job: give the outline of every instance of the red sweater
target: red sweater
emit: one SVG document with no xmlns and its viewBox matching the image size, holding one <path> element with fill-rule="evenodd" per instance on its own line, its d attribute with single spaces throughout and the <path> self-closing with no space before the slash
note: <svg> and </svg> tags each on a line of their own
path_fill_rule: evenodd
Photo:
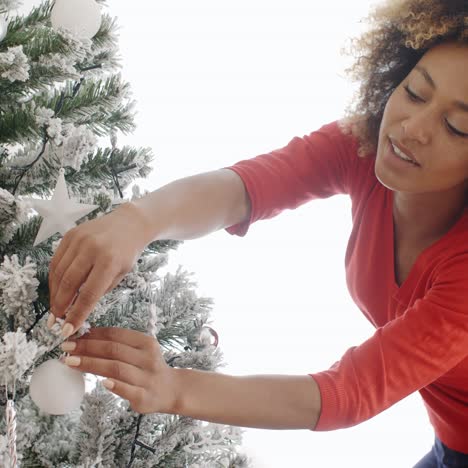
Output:
<svg viewBox="0 0 468 468">
<path fill-rule="evenodd" d="M 380 183 L 374 173 L 375 155 L 364 159 L 357 156 L 358 143 L 354 137 L 342 133 L 335 121 L 302 138 L 294 137 L 286 147 L 252 159 L 241 161 L 229 168 L 242 178 L 251 200 L 252 212 L 248 222 L 227 229 L 228 233 L 244 236 L 252 222 L 273 217 L 286 209 L 293 209 L 311 200 L 328 198 L 336 194 L 347 194 L 351 197 L 353 229 L 348 242 L 345 260 L 347 286 L 352 298 L 364 315 L 376 328 L 374 335 L 358 346 L 350 347 L 340 359 L 326 371 L 310 374 L 316 380 L 321 392 L 322 410 L 315 431 L 329 431 L 353 426 L 373 417 L 414 392 L 420 391 L 436 434 L 445 445 L 454 450 L 468 454 L 468 209 L 446 235 L 420 254 L 402 287 L 397 287 L 394 272 L 393 192 Z"/>
</svg>

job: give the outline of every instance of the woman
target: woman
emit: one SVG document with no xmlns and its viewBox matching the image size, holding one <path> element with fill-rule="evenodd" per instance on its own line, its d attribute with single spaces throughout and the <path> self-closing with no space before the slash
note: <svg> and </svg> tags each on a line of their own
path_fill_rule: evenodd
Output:
<svg viewBox="0 0 468 468">
<path fill-rule="evenodd" d="M 116 285 L 131 268 L 146 245 L 157 239 L 190 240 L 223 228 L 232 234 L 243 236 L 254 221 L 266 219 L 315 199 L 348 193 L 352 201 L 353 227 L 345 259 L 348 287 L 354 301 L 377 330 L 374 335 L 359 346 L 352 347 L 328 370 L 304 376 L 238 376 L 168 367 L 154 338 L 131 330 L 98 327 L 80 339 L 64 342 L 63 349 L 71 354 L 66 363 L 81 370 L 107 377 L 106 386 L 130 402 L 134 411 L 182 414 L 204 420 L 247 427 L 325 431 L 351 427 L 371 418 L 417 390 L 421 394 L 435 432 L 435 445 L 416 467 L 468 466 L 468 213 L 465 208 L 468 179 L 468 80 L 464 79 L 468 63 L 468 6 L 465 1 L 389 1 L 373 11 L 371 29 L 353 44 L 358 59 L 350 71 L 362 83 L 359 94 L 346 119 L 328 124 L 304 138 L 295 137 L 286 147 L 220 170 L 178 180 L 101 218 L 86 222 L 66 233 L 50 264 L 51 323 L 67 313 L 63 334 L 66 339 L 86 320 L 98 300 Z"/>
</svg>

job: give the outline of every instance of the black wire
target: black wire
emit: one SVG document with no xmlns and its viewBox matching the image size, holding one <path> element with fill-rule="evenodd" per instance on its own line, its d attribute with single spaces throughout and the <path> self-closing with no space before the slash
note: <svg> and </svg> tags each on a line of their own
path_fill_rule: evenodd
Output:
<svg viewBox="0 0 468 468">
<path fill-rule="evenodd" d="M 27 336 L 28 335 L 31 335 L 30 334 L 35 327 L 38 323 L 44 316 L 48 311 L 49 313 L 49 309 L 44 309 L 43 311 L 39 310 L 39 306 L 37 302 L 34 302 L 33 304 L 35 309 L 36 315 L 36 319 L 33 325 L 25 332 Z"/>
<path fill-rule="evenodd" d="M 40 152 L 33 162 L 25 166 L 24 167 L 22 173 L 18 177 L 15 184 L 12 194 L 15 195 L 19 185 L 21 181 L 26 174 L 39 160 L 44 153 L 46 148 L 47 143 L 51 140 L 47 134 L 47 124 L 43 128 L 43 132 L 42 147 Z M 73 99 L 77 94 L 84 80 L 84 77 L 81 77 L 79 82 L 76 82 L 73 88 L 71 96 L 65 96 L 62 90 L 62 92 L 59 100 L 57 103 L 54 114 L 54 117 L 57 117 L 63 109 L 66 99 Z"/>
<path fill-rule="evenodd" d="M 13 195 L 15 195 L 17 189 L 20 183 L 24 176 L 28 171 L 28 170 L 34 166 L 44 153 L 47 143 L 49 140 L 49 138 L 46 131 L 47 127 L 45 125 L 44 128 L 43 145 L 40 152 L 34 161 L 28 165 L 25 166 L 23 171 L 21 175 L 17 178 L 12 194 Z"/>
<path fill-rule="evenodd" d="M 134 460 L 135 456 L 135 451 L 137 443 L 137 439 L 139 435 L 140 426 L 143 415 L 141 414 L 140 414 L 137 421 L 137 427 L 134 439 L 132 444 L 130 458 L 128 465 L 127 463 L 127 468 L 130 468 Z"/>
<path fill-rule="evenodd" d="M 143 416 L 141 413 L 138 418 L 137 424 L 137 428 L 131 449 L 131 454 L 129 462 L 126 468 L 130 468 L 135 458 L 135 451 L 137 445 L 149 451 L 154 454 L 157 450 L 138 440 L 141 420 L 142 420 Z M 175 356 L 169 360 L 168 360 L 167 364 L 172 367 L 174 367 L 173 362 L 180 356 Z"/>
<path fill-rule="evenodd" d="M 111 169 L 111 173 L 114 183 L 116 186 L 119 193 L 121 199 L 125 198 L 124 197 L 124 196 L 119 183 L 118 176 L 115 170 L 113 162 L 113 158 L 115 151 L 115 149 L 113 149 L 110 156 Z"/>
</svg>

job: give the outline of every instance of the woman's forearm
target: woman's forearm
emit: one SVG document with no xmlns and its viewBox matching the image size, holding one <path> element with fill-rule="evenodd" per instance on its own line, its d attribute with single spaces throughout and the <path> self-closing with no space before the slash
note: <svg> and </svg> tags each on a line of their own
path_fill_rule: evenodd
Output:
<svg viewBox="0 0 468 468">
<path fill-rule="evenodd" d="M 171 369 L 175 374 L 175 381 L 180 395 L 175 413 L 197 419 L 223 424 L 245 427 L 273 429 L 314 429 L 320 415 L 321 403 L 319 387 L 311 376 L 262 375 L 250 376 L 234 376 L 213 372 L 177 368 Z"/>
<path fill-rule="evenodd" d="M 234 171 L 227 169 L 221 169 L 188 177 L 174 181 L 132 202 L 139 210 L 142 217 L 145 221 L 142 225 L 147 232 L 146 236 L 149 242 L 165 239 L 180 240 L 186 240 L 198 238 L 213 232 L 239 223 L 247 219 L 250 211 L 250 201 L 242 180 Z"/>
</svg>

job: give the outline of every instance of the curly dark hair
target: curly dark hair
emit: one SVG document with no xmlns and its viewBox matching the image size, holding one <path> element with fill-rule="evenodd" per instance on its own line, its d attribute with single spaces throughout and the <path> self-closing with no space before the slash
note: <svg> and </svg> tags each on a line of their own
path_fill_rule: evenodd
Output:
<svg viewBox="0 0 468 468">
<path fill-rule="evenodd" d="M 354 80 L 360 83 L 359 89 L 345 111 L 345 116 L 340 122 L 340 127 L 346 133 L 352 133 L 359 141 L 359 157 L 366 157 L 376 153 L 378 142 L 379 130 L 387 100 L 393 92 L 430 48 L 447 41 L 456 41 L 468 44 L 468 0 L 388 0 L 374 7 L 366 19 L 370 26 L 366 32 L 359 37 L 350 39 L 350 46 L 342 48 L 342 53 L 351 54 L 356 58 L 355 63 L 344 71 Z"/>
</svg>

